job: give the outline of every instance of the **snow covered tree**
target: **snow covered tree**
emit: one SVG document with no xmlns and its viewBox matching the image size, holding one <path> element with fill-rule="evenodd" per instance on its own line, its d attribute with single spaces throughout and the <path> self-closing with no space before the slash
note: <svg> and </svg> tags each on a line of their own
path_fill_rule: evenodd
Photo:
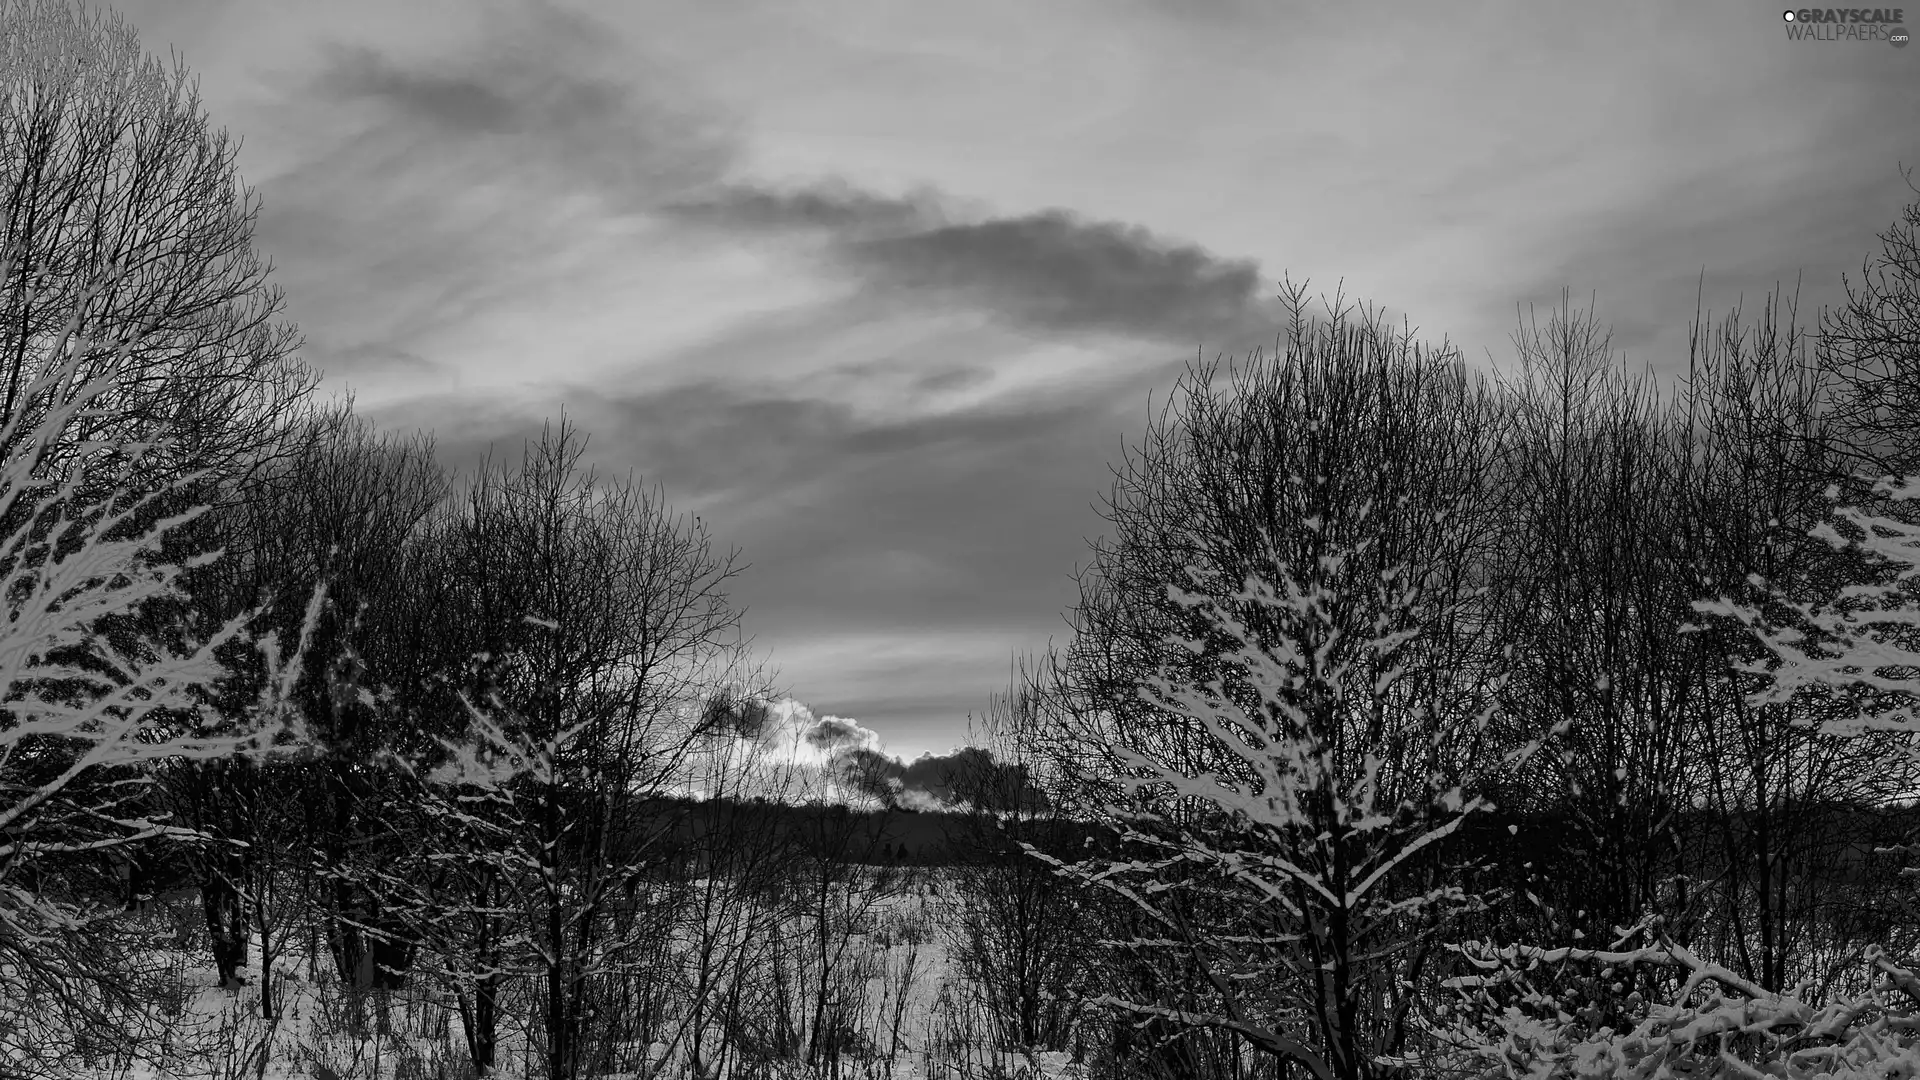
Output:
<svg viewBox="0 0 1920 1080">
<path fill-rule="evenodd" d="M 216 555 L 180 561 L 164 550 L 169 535 L 201 511 L 155 515 L 154 502 L 177 494 L 190 477 L 156 488 L 140 472 L 160 443 L 75 438 L 110 405 L 130 344 L 108 361 L 78 338 L 96 289 L 77 298 L 79 309 L 29 366 L 38 374 L 20 387 L 25 399 L 52 402 L 46 409 L 12 412 L 0 427 L 0 519 L 14 523 L 0 538 L 0 588 L 8 618 L 0 630 L 0 1057 L 49 1067 L 82 1065 L 104 1043 L 128 1052 L 152 1020 L 136 950 L 93 879 L 103 855 L 163 836 L 202 840 L 155 811 L 145 795 L 156 767 L 169 762 L 269 755 L 300 738 L 300 719 L 287 705 L 287 689 L 299 674 L 298 654 L 283 658 L 272 640 L 265 641 L 267 680 L 237 711 L 214 708 L 229 673 L 222 654 L 248 638 L 244 616 L 214 624 L 187 605 L 181 576 Z"/>
<path fill-rule="evenodd" d="M 1139 930 L 1112 939 L 1115 990 L 1094 1000 L 1145 1026 L 1151 1038 L 1210 1030 L 1328 1080 L 1379 1076 L 1379 1058 L 1400 1051 L 1445 918 L 1476 903 L 1443 872 L 1442 847 L 1502 771 L 1518 767 L 1538 741 L 1494 722 L 1504 648 L 1487 634 L 1486 576 L 1501 520 L 1493 477 L 1504 428 L 1494 395 L 1447 350 L 1428 351 L 1371 317 L 1305 325 L 1297 312 L 1286 354 L 1237 372 L 1228 397 L 1195 379 L 1174 422 L 1156 430 L 1115 487 L 1116 538 L 1099 549 L 1076 616 L 1076 634 L 1045 707 L 1062 727 L 1049 764 L 1110 805 L 1127 851 L 1074 863 L 1033 852 L 1137 913 Z"/>
<path fill-rule="evenodd" d="M 1118 947 L 1198 969 L 1206 989 L 1175 1005 L 1103 996 L 1097 1002 L 1139 1015 L 1233 1032 L 1261 1052 L 1299 1064 L 1325 1080 L 1378 1076 L 1376 1058 L 1397 1048 L 1437 920 L 1449 906 L 1474 903 L 1455 885 L 1422 880 L 1421 865 L 1467 816 L 1489 804 L 1474 792 L 1473 780 L 1518 764 L 1538 743 L 1504 750 L 1490 738 L 1491 704 L 1463 686 L 1451 700 L 1420 695 L 1422 630 L 1427 621 L 1456 615 L 1403 567 L 1375 568 L 1368 557 L 1374 541 L 1365 538 L 1327 552 L 1311 568 L 1284 568 L 1277 588 L 1254 578 L 1230 599 L 1291 623 L 1290 632 L 1259 634 L 1211 598 L 1178 589 L 1179 600 L 1207 610 L 1231 643 L 1220 655 L 1234 675 L 1197 686 L 1158 675 L 1147 696 L 1158 707 L 1199 726 L 1241 767 L 1192 773 L 1123 747 L 1138 808 L 1119 814 L 1133 858 L 1068 864 L 1037 850 L 1035 855 L 1136 906 L 1156 931 Z M 1195 640 L 1191 649 L 1220 648 Z"/>
<path fill-rule="evenodd" d="M 158 528 L 151 555 L 179 564 L 219 546 L 207 536 L 211 516 L 187 511 L 230 497 L 232 481 L 259 465 L 310 392 L 316 376 L 294 357 L 298 330 L 280 318 L 284 298 L 268 281 L 270 265 L 252 246 L 258 202 L 237 176 L 237 143 L 210 125 L 184 63 L 167 65 L 145 53 L 131 25 L 109 11 L 64 0 L 0 1 L 0 247 L 9 257 L 0 263 L 0 413 L 8 423 L 0 455 L 31 454 L 44 479 L 72 480 L 67 505 L 114 506 L 127 537 Z M 174 623 L 196 601 L 194 581 L 207 567 L 196 562 L 130 618 L 127 634 L 186 647 Z M 29 529 L 34 502 L 26 498 L 0 512 L 0 532 Z M 251 652 L 238 632 L 219 648 L 218 666 Z M 237 609 L 199 614 L 215 627 L 256 604 L 251 595 Z M 301 623 L 304 594 L 286 605 L 283 634 Z M 215 899 L 228 930 L 235 928 L 240 907 Z M 271 675 L 234 702 L 242 710 L 274 680 Z M 148 854 L 167 845 L 141 843 Z"/>
</svg>

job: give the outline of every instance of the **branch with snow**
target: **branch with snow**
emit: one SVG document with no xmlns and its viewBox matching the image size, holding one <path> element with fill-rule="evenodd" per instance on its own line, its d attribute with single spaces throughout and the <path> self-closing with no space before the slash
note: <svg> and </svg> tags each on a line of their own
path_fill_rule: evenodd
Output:
<svg viewBox="0 0 1920 1080">
<path fill-rule="evenodd" d="M 1835 516 L 1849 532 L 1824 521 L 1809 532 L 1838 550 L 1853 552 L 1862 558 L 1876 579 L 1842 586 L 1822 604 L 1773 595 L 1791 614 L 1785 626 L 1756 607 L 1724 596 L 1694 603 L 1699 612 L 1733 618 L 1745 626 L 1769 650 L 1774 662 L 1748 665 L 1744 669 L 1766 680 L 1755 702 L 1783 702 L 1812 688 L 1853 693 L 1859 700 L 1852 716 L 1824 721 L 1821 729 L 1833 734 L 1920 730 L 1913 710 L 1920 697 L 1920 561 L 1920 526 L 1853 506 L 1835 506 Z M 1893 503 L 1920 501 L 1920 476 L 1901 480 L 1886 476 L 1874 482 L 1874 494 Z M 1764 592 L 1770 585 L 1755 575 L 1749 582 Z M 1829 499 L 1838 499 L 1838 487 L 1827 490 Z"/>
<path fill-rule="evenodd" d="M 1807 984 L 1776 995 L 1655 932 L 1652 943 L 1637 948 L 1601 950 L 1477 944 L 1450 947 L 1481 973 L 1448 980 L 1459 1002 L 1448 1025 L 1424 1025 L 1444 1050 L 1419 1064 L 1436 1075 L 1485 1080 L 1666 1080 L 1693 1078 L 1804 1080 L 1912 1076 L 1920 1065 L 1920 1017 L 1914 1016 L 1915 971 L 1876 949 L 1867 956 L 1879 979 L 1867 995 L 1821 1003 L 1809 1000 Z M 1634 1015 L 1632 1026 L 1621 1031 L 1597 1022 L 1597 1009 L 1563 1003 L 1557 995 L 1532 988 L 1526 973 L 1571 962 L 1599 966 L 1618 992 L 1649 966 L 1675 970 L 1679 987 L 1665 1000 L 1646 1000 L 1637 989 L 1624 998 Z M 1644 924 L 1623 935 L 1624 939 L 1652 929 Z"/>
<path fill-rule="evenodd" d="M 109 400 L 134 339 L 122 341 L 113 361 L 103 364 L 77 338 L 78 314 L 26 367 L 38 371 L 17 399 L 23 404 L 0 425 L 0 596 L 6 604 L 0 627 L 0 1034 L 0 1053 L 59 1054 L 77 1029 L 139 1020 L 145 1006 L 127 988 L 126 951 L 104 946 L 116 937 L 105 906 L 73 874 L 110 850 L 161 836 L 191 836 L 140 805 L 154 765 L 165 761 L 282 753 L 304 741 L 303 724 L 285 703 L 299 672 L 300 649 L 284 657 L 270 637 L 264 641 L 269 677 L 261 695 L 238 715 L 223 715 L 210 705 L 229 672 L 221 658 L 230 645 L 247 641 L 247 616 L 197 633 L 189 624 L 181 577 L 219 556 L 169 557 L 165 542 L 205 508 L 164 515 L 195 477 L 153 483 L 140 467 L 159 446 L 83 435 L 111 415 Z M 24 1002 L 36 1019 L 24 1027 Z"/>
<path fill-rule="evenodd" d="M 1332 545 L 1304 567 L 1279 564 L 1274 584 L 1251 576 L 1241 588 L 1212 597 L 1170 587 L 1172 599 L 1207 616 L 1215 640 L 1178 642 L 1221 674 L 1203 682 L 1162 670 L 1140 693 L 1173 729 L 1196 733 L 1206 753 L 1165 759 L 1126 745 L 1115 747 L 1135 803 L 1115 810 L 1136 857 L 1067 863 L 1029 847 L 1029 853 L 1120 902 L 1147 930 L 1110 943 L 1127 954 L 1197 974 L 1197 983 L 1173 1002 L 1112 993 L 1098 1003 L 1143 1020 L 1231 1032 L 1278 1059 L 1295 1062 L 1317 1076 L 1371 1075 L 1370 1060 L 1391 1050 L 1437 921 L 1476 902 L 1452 885 L 1421 880 L 1415 869 L 1489 801 L 1473 791 L 1474 778 L 1518 767 L 1541 745 L 1496 746 L 1490 731 L 1497 675 L 1443 668 L 1424 648 L 1429 628 L 1444 624 L 1476 595 L 1432 593 L 1416 566 L 1377 564 L 1372 538 Z"/>
</svg>

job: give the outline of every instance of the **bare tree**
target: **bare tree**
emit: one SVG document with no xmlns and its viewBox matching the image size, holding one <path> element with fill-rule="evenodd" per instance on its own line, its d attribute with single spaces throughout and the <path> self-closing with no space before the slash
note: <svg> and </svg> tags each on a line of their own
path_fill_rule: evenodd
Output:
<svg viewBox="0 0 1920 1080">
<path fill-rule="evenodd" d="M 1042 695 L 1035 676 L 1040 664 L 1022 664 L 1014 670 L 1008 690 L 994 697 L 977 735 L 992 750 L 963 758 L 950 784 L 961 811 L 945 837 L 954 865 L 946 874 L 951 913 L 944 921 L 948 953 L 995 1026 L 996 1045 L 1034 1050 L 1063 1050 L 1076 1043 L 1084 998 L 1091 995 L 1096 957 L 1092 898 L 1043 862 L 1024 856 L 1024 844 L 1063 860 L 1081 856 L 1073 841 L 1084 834 L 1041 793 L 1024 752 L 1043 720 Z"/>
<path fill-rule="evenodd" d="M 382 763 L 382 755 L 422 745 L 436 730 L 428 718 L 365 694 L 372 687 L 408 687 L 426 673 L 410 588 L 424 584 L 408 570 L 427 518 L 450 494 L 447 480 L 434 461 L 430 437 L 380 434 L 345 405 L 314 414 L 296 430 L 291 447 L 249 481 L 228 517 L 234 532 L 227 546 L 244 553 L 227 588 L 231 598 L 262 594 L 284 612 L 289 600 L 324 584 L 329 599 L 310 643 L 309 676 L 298 689 L 320 753 L 302 777 L 305 841 L 327 894 L 321 905 L 329 949 L 342 979 L 390 983 L 401 954 L 390 942 L 367 941 L 356 924 L 379 922 L 378 897 L 357 892 L 351 883 L 350 851 L 363 861 L 383 854 L 366 842 L 393 801 L 394 769 Z M 437 733 L 450 736 L 457 730 L 442 720 Z"/>
<path fill-rule="evenodd" d="M 228 557 L 195 573 L 190 585 L 198 608 L 218 617 L 254 610 L 253 628 L 288 633 L 306 597 L 323 588 L 328 598 L 306 628 L 306 667 L 292 693 L 312 726 L 313 751 L 300 762 L 278 765 L 270 777 L 235 761 L 182 762 L 166 771 L 167 789 L 175 815 L 226 843 L 195 848 L 195 863 L 223 980 L 234 979 L 251 927 L 260 940 L 261 1008 L 273 1016 L 271 966 L 276 943 L 288 928 L 269 925 L 271 916 L 320 924 L 340 978 L 357 984 L 386 969 L 404 970 L 404 946 L 384 938 L 369 942 L 358 927 L 379 922 L 378 898 L 354 887 L 349 860 L 375 861 L 383 854 L 368 841 L 383 830 L 370 827 L 393 796 L 392 771 L 378 761 L 391 744 L 430 738 L 367 698 L 363 688 L 392 673 L 385 662 L 395 649 L 413 661 L 414 644 L 403 642 L 401 572 L 419 524 L 446 494 L 428 442 L 378 435 L 345 404 L 309 413 L 286 431 L 272 458 L 233 487 L 231 500 L 208 516 L 201 540 L 219 544 Z M 256 682 L 269 676 L 259 665 L 235 660 Z M 372 677 L 365 672 L 368 645 L 378 662 Z M 402 663 L 405 678 L 416 679 L 420 672 Z M 236 686 L 230 695 L 243 702 L 248 692 Z"/>
<path fill-rule="evenodd" d="M 676 790 L 705 734 L 705 700 L 714 687 L 739 684 L 744 647 L 724 586 L 738 571 L 732 556 L 715 553 L 701 524 L 672 515 L 661 496 L 624 484 L 606 485 L 577 467 L 585 445 L 565 421 L 528 447 L 520 469 L 485 468 L 468 489 L 455 532 L 464 622 L 479 632 L 478 662 L 469 683 L 473 740 L 435 774 L 435 783 L 477 785 L 504 835 L 489 849 L 502 861 L 502 880 L 521 927 L 514 969 L 537 978 L 545 1001 L 537 1034 L 548 1075 L 557 1080 L 609 1065 L 593 1056 L 608 1047 L 592 1045 L 603 997 L 644 964 L 649 929 L 617 918 L 626 887 L 644 875 L 670 822 L 641 813 L 648 796 Z"/>
<path fill-rule="evenodd" d="M 896 811 L 889 803 L 873 815 L 858 813 L 848 803 L 825 796 L 802 808 L 796 839 L 811 851 L 790 883 L 792 907 L 800 933 L 795 952 L 805 1064 L 837 1070 L 854 1034 L 853 1019 L 863 1011 L 864 1002 L 850 999 L 867 991 L 857 941 L 884 902 L 902 889 L 903 873 L 885 854 L 886 822 Z M 877 784 L 869 777 L 854 780 L 856 790 L 872 790 Z"/>
<path fill-rule="evenodd" d="M 1920 668 L 1914 582 L 1920 549 L 1911 506 L 1920 489 L 1881 471 L 1912 460 L 1912 251 L 1911 227 L 1883 236 L 1888 251 L 1844 310 L 1828 316 L 1815 363 L 1806 361 L 1791 314 L 1773 298 L 1751 337 L 1734 314 L 1719 329 L 1696 320 L 1692 376 L 1676 418 L 1673 481 L 1687 508 L 1676 534 L 1710 599 L 1695 601 L 1690 729 L 1697 755 L 1694 777 L 1719 853 L 1694 855 L 1723 897 L 1692 943 L 1649 909 L 1599 948 L 1469 943 L 1457 947 L 1474 971 L 1449 984 L 1460 999 L 1436 1040 L 1459 1051 L 1427 1060 L 1435 1074 L 1478 1078 L 1718 1075 L 1804 1078 L 1903 1072 L 1916 1060 L 1912 1033 L 1920 980 L 1883 935 L 1909 936 L 1910 889 L 1891 889 L 1865 865 L 1874 836 L 1891 823 L 1910 822 L 1915 780 L 1914 672 Z"/>
<path fill-rule="evenodd" d="M 1873 473 L 1909 474 L 1920 466 L 1920 336 L 1920 200 L 1906 205 L 1901 220 L 1881 235 L 1882 251 L 1865 261 L 1858 286 L 1846 281 L 1847 303 L 1824 312 L 1817 356 L 1822 366 L 1838 375 L 1844 388 L 1834 404 L 1849 436 L 1844 448 Z"/>
<path fill-rule="evenodd" d="M 179 516 L 200 503 L 215 502 L 268 451 L 313 386 L 314 375 L 291 357 L 298 333 L 279 319 L 282 296 L 265 282 L 270 269 L 251 247 L 256 204 L 233 170 L 236 145 L 210 129 L 182 63 L 168 70 L 144 53 L 134 32 L 120 18 L 57 0 L 9 0 L 0 6 L 0 274 L 0 414 L 12 421 L 5 438 L 33 440 L 54 417 L 55 438 L 30 445 L 40 477 L 100 486 L 73 493 L 81 500 L 142 496 L 122 524 L 131 530 L 165 521 L 163 554 L 176 562 L 210 550 L 207 516 Z M 139 632 L 181 646 L 187 639 L 176 627 L 194 598 L 195 566 L 179 580 L 187 593 L 143 604 Z M 228 944 L 243 933 L 238 905 L 215 898 Z M 0 515 L 0 529 L 27 528 L 22 502 Z M 248 655 L 238 632 L 224 642 L 223 664 Z M 297 624 L 306 603 L 299 599 L 286 623 Z M 220 625 L 229 613 L 208 613 Z"/>
<path fill-rule="evenodd" d="M 1588 936 L 1634 920 L 1648 904 L 1668 904 L 1675 919 L 1696 902 L 1684 883 L 1680 810 L 1691 804 L 1699 678 L 1694 643 L 1678 632 L 1693 616 L 1695 552 L 1685 544 L 1685 517 L 1693 511 L 1672 446 L 1671 412 L 1660 403 L 1651 373 L 1636 378 L 1625 372 L 1592 314 L 1573 311 L 1565 299 L 1544 328 L 1534 323 L 1515 335 L 1520 368 L 1503 387 L 1515 434 L 1501 472 L 1509 509 L 1499 612 L 1503 639 L 1523 644 L 1507 666 L 1506 711 L 1526 732 L 1565 725 L 1527 776 L 1510 778 L 1511 805 L 1554 816 L 1565 831 L 1552 879 L 1557 906 L 1539 932 Z"/>
<path fill-rule="evenodd" d="M 79 384 L 89 383 L 111 364 L 113 384 L 94 400 L 101 408 L 71 425 L 69 439 L 96 438 L 111 430 L 120 438 L 146 442 L 167 430 L 170 442 L 149 461 L 147 474 L 245 470 L 314 385 L 314 375 L 291 357 L 298 332 L 277 318 L 284 301 L 266 281 L 271 267 L 251 248 L 257 201 L 235 175 L 237 144 L 210 128 L 183 63 L 169 71 L 144 53 L 134 31 L 119 17 L 59 0 L 6 0 L 0 7 L 0 247 L 14 255 L 0 284 L 0 414 L 31 419 L 63 399 L 59 385 L 37 380 L 48 351 L 89 282 L 110 282 L 87 308 Z"/>
<path fill-rule="evenodd" d="M 772 756 L 756 738 L 766 722 L 766 706 L 749 695 L 725 694 L 710 700 L 712 744 L 696 757 L 693 780 L 702 797 L 670 875 L 684 877 L 684 888 L 674 895 L 680 945 L 676 955 L 685 1019 L 665 1041 L 674 1052 L 684 1048 L 686 1068 L 691 1075 L 722 1075 L 729 1064 L 766 1053 L 773 1019 L 756 1005 L 769 977 L 770 957 L 789 921 L 785 891 L 803 870 L 804 856 L 777 821 L 776 802 L 798 794 L 803 781 L 795 761 Z"/>
<path fill-rule="evenodd" d="M 1904 780 L 1882 764 L 1888 747 L 1820 733 L 1820 718 L 1833 704 L 1814 693 L 1766 703 L 1752 697 L 1766 681 L 1747 670 L 1765 655 L 1757 642 L 1732 620 L 1699 618 L 1688 630 L 1700 662 L 1690 724 L 1699 736 L 1698 783 L 1702 803 L 1711 810 L 1719 859 L 1703 861 L 1704 878 L 1720 882 L 1720 904 L 1701 944 L 1713 958 L 1771 991 L 1784 991 L 1805 977 L 1830 978 L 1834 967 L 1858 971 L 1859 949 L 1820 962 L 1814 950 L 1845 890 L 1831 870 L 1849 842 L 1845 828 L 1833 828 L 1834 812 L 1876 806 Z M 1696 324 L 1693 367 L 1685 401 L 1689 435 L 1683 452 L 1692 472 L 1682 483 L 1693 511 L 1682 520 L 1696 568 L 1694 589 L 1763 603 L 1771 593 L 1809 598 L 1856 579 L 1864 567 L 1807 535 L 1829 508 L 1819 490 L 1848 474 L 1841 419 L 1828 410 L 1838 388 L 1807 356 L 1791 311 L 1774 296 L 1750 333 L 1735 310 L 1715 332 Z"/>
</svg>

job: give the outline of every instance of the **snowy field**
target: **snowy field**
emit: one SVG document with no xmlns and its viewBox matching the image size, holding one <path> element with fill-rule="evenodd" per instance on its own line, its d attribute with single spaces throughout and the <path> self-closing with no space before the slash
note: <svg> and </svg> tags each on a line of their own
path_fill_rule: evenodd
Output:
<svg viewBox="0 0 1920 1080">
<path fill-rule="evenodd" d="M 90 1073 L 104 1080 L 215 1080 L 316 1078 L 320 1080 L 434 1080 L 473 1077 L 460 1014 L 450 997 L 416 976 L 403 991 L 353 991 L 332 975 L 328 956 L 310 956 L 304 940 L 292 940 L 272 968 L 278 1015 L 270 1021 L 261 1016 L 257 943 L 246 985 L 222 988 L 205 946 L 205 928 L 196 894 L 182 889 L 127 917 L 152 933 L 152 962 L 169 973 L 176 991 L 158 1004 L 170 1027 L 166 1044 L 155 1057 L 99 1061 Z M 938 929 L 945 908 L 930 872 L 901 894 L 877 899 L 843 943 L 853 1029 L 859 1036 L 836 1063 L 799 1061 L 707 1074 L 725 1076 L 888 1078 L 892 1080 L 1070 1080 L 1086 1075 L 1065 1053 L 995 1049 Z M 600 1080 L 691 1076 L 682 1023 L 667 1041 L 648 1046 L 649 1069 L 590 1074 Z M 504 1019 L 496 1077 L 508 1080 L 539 1076 L 544 1072 L 519 1021 Z M 522 1016 L 531 1002 L 511 996 Z M 792 934 L 807 932 L 796 920 Z"/>
</svg>

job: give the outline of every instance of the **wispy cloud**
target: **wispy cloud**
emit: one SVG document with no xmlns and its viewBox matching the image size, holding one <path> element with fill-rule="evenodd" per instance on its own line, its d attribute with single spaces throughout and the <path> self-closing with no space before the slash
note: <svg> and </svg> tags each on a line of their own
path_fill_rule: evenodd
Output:
<svg viewBox="0 0 1920 1080">
<path fill-rule="evenodd" d="M 647 56 L 643 43 L 581 12 L 537 4 L 481 8 L 474 42 L 420 56 L 367 42 L 329 41 L 293 69 L 281 115 L 306 133 L 262 184 L 267 202 L 258 237 L 268 251 L 301 253 L 280 263 L 295 315 L 307 326 L 315 363 L 339 376 L 363 376 L 386 349 L 428 355 L 452 373 L 472 359 L 450 354 L 451 338 L 513 314 L 528 300 L 617 274 L 620 241 L 640 228 L 635 217 L 717 181 L 737 159 L 738 138 L 728 114 L 675 82 L 669 58 Z"/>
<path fill-rule="evenodd" d="M 643 209 L 718 179 L 738 157 L 738 140 L 723 112 L 671 87 L 658 58 L 639 55 L 643 48 L 608 24 L 577 11 L 539 3 L 504 12 L 486 7 L 481 45 L 464 53 L 403 61 L 368 44 L 344 43 L 330 46 L 311 90 L 339 105 L 367 104 L 380 127 L 408 132 L 422 153 L 479 147 L 498 163 L 539 169 L 604 197 L 615 211 Z"/>
</svg>

